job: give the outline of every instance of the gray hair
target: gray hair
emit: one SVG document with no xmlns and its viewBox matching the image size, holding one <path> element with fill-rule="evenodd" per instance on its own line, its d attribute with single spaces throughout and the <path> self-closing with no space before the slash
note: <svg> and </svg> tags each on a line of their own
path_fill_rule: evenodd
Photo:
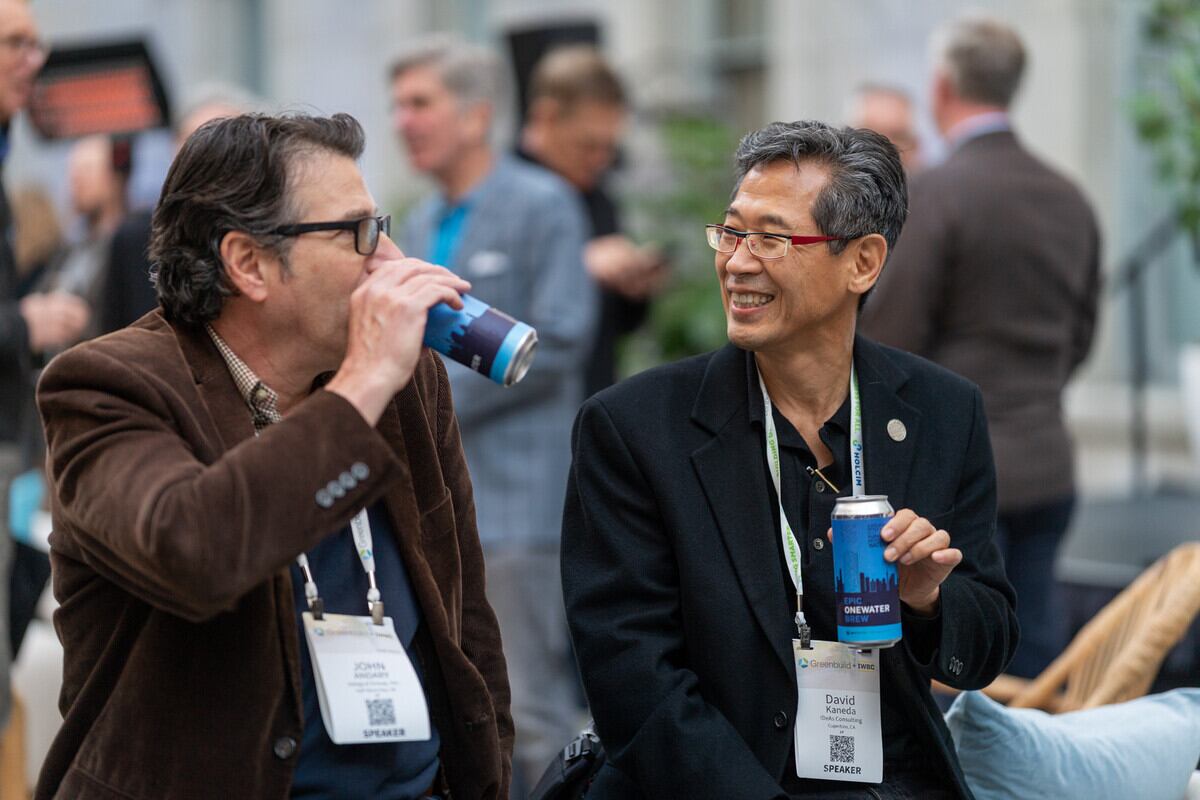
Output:
<svg viewBox="0 0 1200 800">
<path fill-rule="evenodd" d="M 1016 31 L 1000 20 L 983 15 L 970 15 L 950 21 L 936 31 L 932 40 L 932 46 L 935 62 L 944 71 L 956 93 L 963 99 L 1007 108 L 1011 103 L 1020 84 L 1026 61 L 1025 49 Z"/>
<path fill-rule="evenodd" d="M 435 70 L 447 88 L 458 100 L 462 108 L 484 102 L 493 108 L 493 120 L 507 110 L 509 91 L 506 66 L 493 50 L 482 46 L 470 44 L 451 37 L 437 36 L 426 40 L 404 51 L 393 60 L 389 73 L 393 82 L 408 70 L 419 67 L 430 67 Z"/>
<path fill-rule="evenodd" d="M 851 238 L 877 233 L 884 236 L 890 253 L 898 238 L 907 214 L 907 191 L 904 173 L 896 147 L 885 137 L 868 129 L 836 128 L 818 121 L 798 121 L 789 123 L 776 122 L 744 136 L 735 152 L 736 176 L 735 195 L 745 175 L 755 168 L 783 160 L 794 164 L 815 163 L 828 170 L 829 179 L 812 204 L 811 215 L 821 234 Z M 832 253 L 840 253 L 848 244 L 844 241 L 827 242 Z"/>
</svg>

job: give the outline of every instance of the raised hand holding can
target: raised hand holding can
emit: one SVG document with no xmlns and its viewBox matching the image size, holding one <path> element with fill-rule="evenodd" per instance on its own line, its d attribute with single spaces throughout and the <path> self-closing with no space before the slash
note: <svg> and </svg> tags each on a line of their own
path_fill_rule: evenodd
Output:
<svg viewBox="0 0 1200 800">
<path fill-rule="evenodd" d="M 510 386 L 521 380 L 531 366 L 537 345 L 536 330 L 470 295 L 462 294 L 463 308 L 458 311 L 443 303 L 432 307 L 428 314 L 424 339 L 425 345 L 504 386 Z"/>
</svg>

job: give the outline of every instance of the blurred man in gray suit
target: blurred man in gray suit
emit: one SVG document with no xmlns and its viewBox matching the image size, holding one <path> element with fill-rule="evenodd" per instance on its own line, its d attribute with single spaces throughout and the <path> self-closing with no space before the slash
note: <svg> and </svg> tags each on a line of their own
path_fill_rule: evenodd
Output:
<svg viewBox="0 0 1200 800">
<path fill-rule="evenodd" d="M 558 557 L 561 513 L 570 459 L 570 428 L 583 394 L 583 364 L 592 342 L 597 301 L 582 259 L 587 227 L 581 203 L 565 182 L 545 169 L 497 153 L 488 142 L 494 119 L 503 108 L 505 66 L 488 50 L 442 40 L 400 57 L 392 68 L 393 123 L 414 167 L 434 180 L 439 191 L 414 211 L 404 226 L 401 243 L 406 253 L 444 265 L 471 282 L 472 294 L 536 328 L 540 343 L 531 369 L 521 383 L 505 389 L 454 363 L 447 364 L 475 496 L 488 577 L 487 594 L 499 620 L 512 686 L 516 740 L 514 756 L 514 797 L 522 791 L 522 780 L 535 780 L 555 753 L 578 731 L 579 696 L 562 603 Z"/>
<path fill-rule="evenodd" d="M 1007 112 L 1026 64 L 1024 48 L 1014 30 L 996 20 L 972 16 L 953 21 L 936 34 L 932 107 L 935 120 L 951 151 L 946 162 L 917 176 L 912 185 L 909 219 L 874 297 L 863 310 L 862 326 L 867 335 L 934 360 L 977 383 L 983 392 L 998 472 L 999 511 L 997 536 L 1009 579 L 1016 590 L 1021 643 L 1008 671 L 1028 677 L 1037 673 L 1059 652 L 1063 640 L 1052 600 L 1054 559 L 1074 506 L 1073 453 L 1060 406 L 1063 387 L 1089 351 L 1095 326 L 1100 276 L 1100 236 L 1093 210 L 1075 185 L 1027 152 L 1014 132 Z"/>
</svg>

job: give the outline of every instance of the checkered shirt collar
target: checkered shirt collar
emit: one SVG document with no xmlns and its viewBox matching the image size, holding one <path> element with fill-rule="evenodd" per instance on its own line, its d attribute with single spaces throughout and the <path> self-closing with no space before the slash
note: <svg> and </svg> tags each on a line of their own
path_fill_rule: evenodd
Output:
<svg viewBox="0 0 1200 800">
<path fill-rule="evenodd" d="M 234 353 L 228 345 L 210 325 L 206 325 L 207 332 L 225 361 L 237 387 L 251 412 L 255 430 L 259 432 L 269 425 L 281 421 L 282 417 L 278 409 L 278 394 L 260 380 L 250 367 Z"/>
</svg>

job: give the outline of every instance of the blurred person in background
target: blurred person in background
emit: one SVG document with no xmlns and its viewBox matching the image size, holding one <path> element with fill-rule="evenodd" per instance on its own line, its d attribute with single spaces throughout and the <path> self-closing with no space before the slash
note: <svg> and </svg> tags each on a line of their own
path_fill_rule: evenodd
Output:
<svg viewBox="0 0 1200 800">
<path fill-rule="evenodd" d="M 1100 281 L 1100 233 L 1092 208 L 1075 184 L 1029 153 L 1014 132 L 1009 110 L 1024 70 L 1027 55 L 1019 37 L 1010 26 L 988 17 L 970 16 L 952 21 L 936 33 L 932 107 L 936 124 L 952 150 L 946 162 L 917 176 L 912 187 L 909 220 L 871 301 L 864 308 L 861 327 L 870 336 L 926 357 L 978 383 L 983 393 L 998 472 L 999 512 L 996 538 L 1015 591 L 1022 640 L 1008 671 L 1025 678 L 1037 675 L 1060 651 L 1066 637 L 1054 599 L 1056 551 L 1067 530 L 1075 500 L 1072 448 L 1062 411 L 1063 388 L 1089 351 L 1095 329 Z"/>
<path fill-rule="evenodd" d="M 392 69 L 391 97 L 395 130 L 416 170 L 432 178 L 439 190 L 412 213 L 404 225 L 401 244 L 409 254 L 446 266 L 471 282 L 473 295 L 537 329 L 537 353 L 525 379 L 509 388 L 491 383 L 457 363 L 446 364 L 475 491 L 475 502 L 487 568 L 487 594 L 498 618 L 505 645 L 517 733 L 514 755 L 514 795 L 519 796 L 579 728 L 583 716 L 562 604 L 558 553 L 562 502 L 570 459 L 570 425 L 583 396 L 583 363 L 591 349 L 597 301 L 582 259 L 587 223 L 575 191 L 552 172 L 496 151 L 488 140 L 506 95 L 503 63 L 489 50 L 447 40 L 427 44 L 398 58 Z"/>
<path fill-rule="evenodd" d="M 108 256 L 107 280 L 101 302 L 99 326 L 101 332 L 110 332 L 130 324 L 156 307 L 157 299 L 149 275 L 150 264 L 147 253 L 151 227 L 151 209 L 137 209 L 128 214 L 113 236 Z M 213 83 L 198 87 L 177 118 L 175 124 L 175 146 L 177 151 L 190 135 L 203 124 L 215 118 L 234 116 L 254 110 L 260 105 L 250 94 L 237 87 Z"/>
<path fill-rule="evenodd" d="M 906 91 L 900 88 L 880 83 L 866 83 L 856 90 L 847 118 L 849 126 L 872 130 L 883 135 L 897 147 L 905 170 L 910 177 L 923 166 L 922 152 L 915 124 L 912 99 Z"/>
<path fill-rule="evenodd" d="M 83 299 L 91 310 L 91 321 L 83 335 L 90 336 L 103 332 L 99 326 L 101 304 L 108 279 L 109 257 L 113 237 L 126 215 L 128 182 L 132 169 L 132 142 L 127 138 L 114 138 L 107 135 L 92 135 L 81 139 L 72 146 L 68 157 L 67 172 L 71 209 L 83 223 L 83 239 L 69 247 L 62 259 L 44 274 L 41 284 L 42 289 L 69 292 Z"/>
<path fill-rule="evenodd" d="M 66 165 L 71 210 L 83 225 L 83 239 L 67 246 L 42 272 L 35 288 L 46 295 L 65 293 L 81 299 L 88 308 L 88 325 L 73 339 L 34 355 L 34 370 L 28 392 L 28 406 L 33 407 L 33 386 L 42 366 L 66 346 L 103 332 L 99 325 L 101 305 L 108 278 L 109 254 L 113 236 L 125 215 L 127 186 L 131 168 L 131 142 L 127 138 L 115 139 L 106 135 L 84 136 L 71 147 Z M 50 575 L 50 559 L 45 551 L 27 540 L 31 519 L 20 522 L 10 576 L 10 638 L 15 658 Z M 43 469 L 44 438 L 40 426 L 31 423 L 25 432 L 27 453 L 22 477 L 13 481 L 9 499 L 14 508 L 32 512 L 42 506 L 45 488 Z"/>
<path fill-rule="evenodd" d="M 80 337 L 89 318 L 89 308 L 78 298 L 66 292 L 34 292 L 19 296 L 17 267 L 11 245 L 13 221 L 6 194 L 0 187 L 0 575 L 8 575 L 10 561 L 9 500 L 10 480 L 24 469 L 26 454 L 22 453 L 21 441 L 39 426 L 31 403 L 33 358 L 36 353 L 65 346 Z M 0 0 L 0 183 L 2 187 L 3 165 L 9 150 L 9 134 L 13 118 L 27 105 L 35 77 L 47 54 L 28 4 L 17 0 Z M 10 650 L 9 635 L 0 635 L 0 728 L 7 724 L 10 709 L 9 678 Z M 0 582 L 0 624 L 9 624 L 7 579 Z"/>
<path fill-rule="evenodd" d="M 248 115 L 212 121 L 189 138 L 172 163 L 155 214 L 150 250 L 161 308 L 131 326 L 73 348 L 50 362 L 38 387 L 53 491 L 55 626 L 64 647 L 61 727 L 43 764 L 35 797 L 77 800 L 108 798 L 367 798 L 389 800 L 508 797 L 512 728 L 499 631 L 483 592 L 483 563 L 473 513 L 471 489 L 443 363 L 421 344 L 428 310 L 436 302 L 458 305 L 469 284 L 446 270 L 404 256 L 394 243 L 356 164 L 364 149 L 363 129 L 351 116 Z M 333 642 L 352 661 L 320 661 L 320 642 Z M 373 681 L 365 699 L 356 688 Z"/>
<path fill-rule="evenodd" d="M 9 522 L 14 543 L 12 566 L 9 576 L 9 633 L 13 659 L 17 657 L 27 629 L 35 614 L 36 608 L 50 574 L 49 560 L 43 548 L 32 541 L 33 514 L 45 505 L 44 454 L 44 436 L 34 413 L 34 387 L 45 353 L 34 353 L 32 357 L 32 369 L 27 388 L 28 422 L 20 433 L 22 473 L 13 479 L 9 492 Z M 24 296 L 56 269 L 67 251 L 57 209 L 48 192 L 40 186 L 24 186 L 13 194 L 12 211 L 15 233 L 13 247 L 19 279 L 18 293 Z"/>
<path fill-rule="evenodd" d="M 46 271 L 61 257 L 65 244 L 65 238 L 58 210 L 51 195 L 44 187 L 37 185 L 24 185 L 13 193 L 11 207 L 13 226 L 13 239 L 12 244 L 16 266 L 17 284 L 17 293 L 22 296 L 32 291 Z"/>
<path fill-rule="evenodd" d="M 557 173 L 576 190 L 588 214 L 592 234 L 583 256 L 588 272 L 598 286 L 600 303 L 595 344 L 584 366 L 586 371 L 585 396 L 590 396 L 617 380 L 617 347 L 620 337 L 636 330 L 646 318 L 650 300 L 663 288 L 669 270 L 661 253 L 651 247 L 639 247 L 622 234 L 618 208 L 603 183 L 617 157 L 619 141 L 628 119 L 628 99 L 619 77 L 593 45 L 574 45 L 551 50 L 538 64 L 531 77 L 529 114 L 522 132 L 518 154 Z"/>
</svg>

